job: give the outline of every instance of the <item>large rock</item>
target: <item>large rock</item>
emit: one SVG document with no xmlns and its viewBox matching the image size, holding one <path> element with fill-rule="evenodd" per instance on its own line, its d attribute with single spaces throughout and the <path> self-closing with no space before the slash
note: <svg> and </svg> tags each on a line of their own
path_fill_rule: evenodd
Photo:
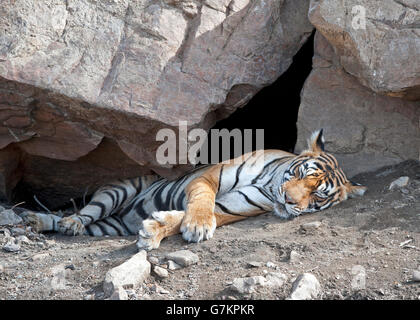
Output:
<svg viewBox="0 0 420 320">
<path fill-rule="evenodd" d="M 362 0 L 348 0 L 344 1 L 330 0 L 311 0 L 309 18 L 312 23 L 335 48 L 341 64 L 347 72 L 356 77 L 363 84 L 376 92 L 396 97 L 402 97 L 412 100 L 420 100 L 420 2 L 416 0 L 384 0 L 380 1 Z"/>
<path fill-rule="evenodd" d="M 310 34 L 313 28 L 307 18 L 309 3 L 305 0 L 234 0 L 164 0 L 152 2 L 145 0 L 129 1 L 47 0 L 19 0 L 2 3 L 0 11 L 0 149 L 14 144 L 20 151 L 19 156 L 39 157 L 75 162 L 95 151 L 105 138 L 112 140 L 125 156 L 147 171 L 151 170 L 166 177 L 175 177 L 187 170 L 188 166 L 161 165 L 156 160 L 155 152 L 161 142 L 156 140 L 156 134 L 160 128 L 176 128 L 180 119 L 187 121 L 190 130 L 195 127 L 210 128 L 214 123 L 248 102 L 257 91 L 277 79 L 290 65 L 295 54 Z M 49 161 L 41 161 L 35 171 L 24 171 L 23 175 L 37 176 L 37 185 L 45 186 L 70 198 L 81 194 L 74 194 L 75 184 L 58 181 L 43 181 L 41 176 L 51 168 Z M 0 192 L 5 196 L 16 183 L 16 173 L 7 172 L 3 175 L 0 167 Z M 113 178 L 132 176 L 132 172 L 113 170 Z M 90 176 L 94 172 L 79 164 L 81 175 Z M 68 170 L 67 174 L 70 178 L 74 171 Z M 24 181 L 32 186 L 31 178 Z M 103 159 L 102 167 L 109 165 Z M 26 168 L 34 166 L 24 163 Z"/>
<path fill-rule="evenodd" d="M 309 14 L 309 18 L 312 23 L 336 49 L 341 64 L 347 72 L 358 78 L 360 82 L 376 92 L 396 97 L 402 97 L 412 100 L 420 100 L 420 2 L 413 0 L 385 0 L 381 1 L 359 0 L 340 1 L 336 0 L 312 0 Z"/>
<path fill-rule="evenodd" d="M 305 84 L 302 92 L 297 124 L 298 130 L 298 139 L 295 151 L 299 152 L 307 146 L 306 140 L 310 133 L 320 128 L 324 128 L 326 142 L 325 146 L 328 151 L 336 155 L 340 163 L 349 177 L 364 171 L 374 170 L 382 166 L 394 164 L 407 159 L 419 159 L 420 133 L 420 103 L 382 95 L 375 93 L 359 83 L 356 78 L 350 75 L 341 67 L 339 58 L 335 54 L 333 49 L 326 39 L 317 31 L 315 38 L 315 55 L 313 59 L 313 69 Z"/>
</svg>

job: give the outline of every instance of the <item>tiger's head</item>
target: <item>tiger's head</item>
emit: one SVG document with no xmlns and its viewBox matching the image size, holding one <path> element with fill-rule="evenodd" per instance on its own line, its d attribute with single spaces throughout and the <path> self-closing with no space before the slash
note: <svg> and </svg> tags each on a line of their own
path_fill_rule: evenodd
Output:
<svg viewBox="0 0 420 320">
<path fill-rule="evenodd" d="M 308 149 L 304 151 L 294 159 L 284 174 L 281 186 L 279 187 L 280 201 L 284 203 L 288 215 L 296 216 L 305 213 L 318 211 L 326 209 L 343 201 L 350 197 L 358 196 L 362 196 L 368 188 L 352 182 L 347 179 L 334 156 L 324 151 L 324 144 L 323 129 L 314 132 L 308 141 Z"/>
</svg>

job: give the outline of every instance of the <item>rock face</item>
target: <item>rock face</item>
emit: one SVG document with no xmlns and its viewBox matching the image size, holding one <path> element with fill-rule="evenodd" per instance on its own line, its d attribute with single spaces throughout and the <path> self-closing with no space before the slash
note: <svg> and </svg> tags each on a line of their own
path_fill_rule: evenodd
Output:
<svg viewBox="0 0 420 320">
<path fill-rule="evenodd" d="M 334 0 L 312 0 L 310 5 L 309 18 L 311 22 L 316 28 L 332 45 L 335 49 L 341 64 L 347 72 L 354 76 L 363 84 L 375 92 L 412 100 L 420 100 L 420 2 L 416 0 L 385 0 L 381 1 L 361 0 L 338 1 Z"/>
<path fill-rule="evenodd" d="M 107 178 L 128 177 L 152 171 L 167 177 L 174 177 L 187 170 L 189 166 L 162 165 L 156 162 L 155 151 L 161 143 L 156 141 L 156 132 L 162 128 L 176 128 L 180 119 L 187 121 L 189 128 L 200 127 L 207 129 L 220 119 L 242 106 L 260 89 L 276 80 L 290 65 L 294 55 L 310 34 L 313 28 L 307 18 L 309 3 L 305 0 L 212 0 L 198 1 L 192 0 L 128 1 L 44 0 L 5 2 L 0 9 L 0 150 L 0 191 L 3 198 L 9 198 L 11 190 L 23 175 L 27 186 L 48 186 L 50 193 L 66 194 L 67 198 L 82 195 L 74 193 L 82 183 L 57 181 L 42 177 L 51 167 L 51 162 L 44 158 L 68 162 L 78 162 L 80 175 L 89 176 L 95 172 L 81 161 L 97 150 L 106 139 L 111 140 L 115 147 L 109 155 L 114 163 L 113 153 L 123 154 L 126 162 L 136 163 L 137 170 L 112 168 Z M 97 158 L 99 165 L 108 169 L 107 159 Z M 71 179 L 74 166 L 68 165 L 67 176 Z M 15 164 L 8 167 L 3 162 Z"/>
<path fill-rule="evenodd" d="M 315 130 L 323 127 L 326 140 L 325 146 L 326 150 L 334 154 L 349 177 L 364 171 L 373 170 L 382 166 L 394 164 L 407 159 L 419 159 L 420 131 L 419 123 L 420 119 L 420 103 L 378 94 L 361 85 L 359 81 L 344 70 L 334 49 L 326 39 L 317 31 L 315 38 L 315 54 L 313 60 L 313 69 L 305 84 L 302 92 L 297 125 L 298 129 L 298 139 L 295 151 L 299 152 L 306 147 L 306 138 Z"/>
</svg>

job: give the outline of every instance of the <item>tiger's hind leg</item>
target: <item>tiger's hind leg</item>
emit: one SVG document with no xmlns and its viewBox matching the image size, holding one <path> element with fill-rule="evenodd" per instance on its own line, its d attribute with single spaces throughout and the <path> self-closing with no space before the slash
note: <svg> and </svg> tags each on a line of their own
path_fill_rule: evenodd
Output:
<svg viewBox="0 0 420 320">
<path fill-rule="evenodd" d="M 149 187 L 152 183 L 158 179 L 158 176 L 149 175 L 132 179 L 120 180 L 110 184 L 106 185 L 95 192 L 90 202 L 85 207 L 81 209 L 80 213 L 74 214 L 68 217 L 61 218 L 52 214 L 44 214 L 38 213 L 28 216 L 28 221 L 38 232 L 47 231 L 54 231 L 69 235 L 73 235 L 90 234 L 95 235 L 99 232 L 88 232 L 85 228 L 89 225 L 94 224 L 100 220 L 104 220 L 112 215 L 128 205 L 133 198 Z M 102 228 L 103 235 L 108 235 L 107 228 Z"/>
<path fill-rule="evenodd" d="M 159 247 L 161 240 L 172 235 L 179 234 L 182 221 L 184 217 L 185 213 L 184 211 L 160 211 L 152 213 L 151 217 L 143 221 L 139 231 L 139 236 L 137 246 L 139 250 L 145 250 L 149 251 L 155 249 Z"/>
</svg>

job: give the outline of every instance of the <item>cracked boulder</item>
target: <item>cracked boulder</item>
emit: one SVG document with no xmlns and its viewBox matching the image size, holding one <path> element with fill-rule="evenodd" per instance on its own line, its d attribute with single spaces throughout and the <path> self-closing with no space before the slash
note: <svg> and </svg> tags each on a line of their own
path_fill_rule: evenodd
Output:
<svg viewBox="0 0 420 320">
<path fill-rule="evenodd" d="M 384 0 L 380 1 L 362 0 L 348 0 L 344 1 L 330 0 L 311 0 L 309 15 L 310 21 L 335 49 L 339 60 L 346 72 L 354 76 L 363 84 L 375 92 L 392 96 L 416 101 L 420 101 L 420 2 L 416 0 Z"/>
<path fill-rule="evenodd" d="M 0 197 L 9 198 L 14 185 L 21 181 L 43 201 L 51 204 L 51 195 L 59 199 L 81 196 L 88 185 L 92 187 L 110 179 L 131 177 L 140 174 L 154 172 L 169 178 L 178 176 L 190 168 L 185 165 L 164 165 L 157 162 L 155 153 L 161 142 L 155 140 L 158 129 L 166 128 L 177 129 L 180 120 L 187 121 L 188 128 L 210 128 L 213 124 L 247 103 L 256 92 L 275 81 L 290 65 L 295 54 L 314 29 L 307 17 L 309 4 L 307 0 L 202 0 L 117 1 L 59 0 L 18 0 L 2 4 L 0 8 L 0 164 L 13 163 L 8 168 L 0 166 Z"/>
<path fill-rule="evenodd" d="M 315 54 L 313 58 L 313 69 L 305 84 L 302 92 L 297 124 L 298 130 L 298 139 L 295 151 L 299 152 L 307 147 L 306 138 L 316 129 L 324 128 L 325 144 L 326 150 L 334 154 L 349 177 L 361 172 L 373 170 L 382 166 L 395 164 L 408 159 L 419 159 L 420 133 L 420 103 L 378 94 L 365 87 L 353 76 L 347 73 L 340 63 L 340 59 L 328 41 L 317 31 L 315 37 Z"/>
</svg>

